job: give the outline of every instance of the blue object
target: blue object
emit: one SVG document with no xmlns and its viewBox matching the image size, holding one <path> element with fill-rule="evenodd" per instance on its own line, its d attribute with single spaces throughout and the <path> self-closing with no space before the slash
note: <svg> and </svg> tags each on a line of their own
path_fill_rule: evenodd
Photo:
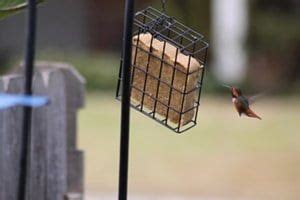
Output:
<svg viewBox="0 0 300 200">
<path fill-rule="evenodd" d="M 45 105 L 49 103 L 49 99 L 47 97 L 37 96 L 30 96 L 22 95 L 8 94 L 0 93 L 0 109 L 4 109 L 16 106 L 23 106 L 36 107 L 40 107 Z"/>
</svg>

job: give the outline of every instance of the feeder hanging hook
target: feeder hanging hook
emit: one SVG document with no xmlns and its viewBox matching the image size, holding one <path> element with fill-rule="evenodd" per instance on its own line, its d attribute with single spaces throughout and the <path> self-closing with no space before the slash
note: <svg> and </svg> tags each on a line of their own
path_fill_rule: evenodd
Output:
<svg viewBox="0 0 300 200">
<path fill-rule="evenodd" d="M 167 0 L 161 0 L 162 6 L 162 12 L 165 13 L 166 11 L 166 6 Z"/>
</svg>

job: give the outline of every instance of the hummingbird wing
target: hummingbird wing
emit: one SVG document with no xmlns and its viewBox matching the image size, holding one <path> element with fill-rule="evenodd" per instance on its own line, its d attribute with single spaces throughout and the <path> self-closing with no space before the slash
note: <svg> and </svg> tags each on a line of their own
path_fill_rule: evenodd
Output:
<svg viewBox="0 0 300 200">
<path fill-rule="evenodd" d="M 240 96 L 237 98 L 240 103 L 241 103 L 244 108 L 248 108 L 250 104 L 249 103 L 248 99 L 244 96 Z"/>
<path fill-rule="evenodd" d="M 38 96 L 34 96 L 20 95 L 6 94 L 0 93 L 0 109 L 3 109 L 16 106 L 21 106 L 38 107 L 43 106 L 49 103 L 49 99 L 45 97 Z"/>
<path fill-rule="evenodd" d="M 265 93 L 261 93 L 248 97 L 248 100 L 250 105 L 254 103 L 258 100 L 265 96 L 267 94 Z"/>
</svg>

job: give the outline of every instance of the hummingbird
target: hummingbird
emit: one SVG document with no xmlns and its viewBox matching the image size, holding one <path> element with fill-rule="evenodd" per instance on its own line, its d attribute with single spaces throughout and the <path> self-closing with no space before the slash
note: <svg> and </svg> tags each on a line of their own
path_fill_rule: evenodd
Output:
<svg viewBox="0 0 300 200">
<path fill-rule="evenodd" d="M 222 85 L 228 88 L 230 88 L 232 97 L 232 102 L 234 105 L 240 117 L 243 114 L 247 116 L 252 118 L 256 118 L 260 120 L 262 119 L 262 118 L 258 116 L 255 112 L 250 109 L 250 104 L 252 99 L 253 101 L 254 97 L 250 99 L 250 98 L 245 97 L 240 89 L 236 87 L 226 85 Z"/>
</svg>

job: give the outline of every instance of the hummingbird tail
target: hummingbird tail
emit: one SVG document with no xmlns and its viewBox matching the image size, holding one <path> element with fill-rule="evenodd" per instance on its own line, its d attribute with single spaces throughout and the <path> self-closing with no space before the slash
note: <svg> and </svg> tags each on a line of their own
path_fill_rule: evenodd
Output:
<svg viewBox="0 0 300 200">
<path fill-rule="evenodd" d="M 257 118 L 257 119 L 262 120 L 262 118 L 255 113 L 250 109 L 249 108 L 246 112 L 246 114 L 248 117 Z"/>
</svg>

